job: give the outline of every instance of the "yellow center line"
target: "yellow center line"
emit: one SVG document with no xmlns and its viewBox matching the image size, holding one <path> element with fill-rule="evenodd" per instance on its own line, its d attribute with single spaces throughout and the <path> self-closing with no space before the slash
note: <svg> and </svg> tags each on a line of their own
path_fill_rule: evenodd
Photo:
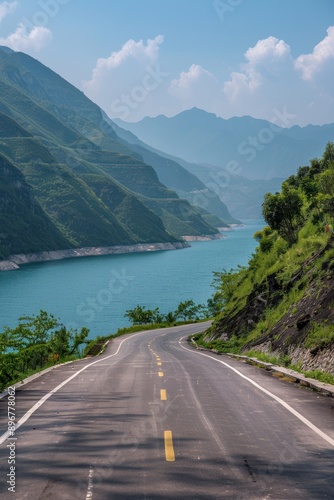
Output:
<svg viewBox="0 0 334 500">
<path fill-rule="evenodd" d="M 164 431 L 165 452 L 166 461 L 175 461 L 175 456 L 173 444 L 172 433 L 171 431 Z"/>
<path fill-rule="evenodd" d="M 164 373 L 160 371 L 159 373 L 159 377 L 163 377 L 164 375 Z"/>
<path fill-rule="evenodd" d="M 158 361 L 157 366 L 161 366 L 162 364 L 163 363 L 159 362 Z"/>
<path fill-rule="evenodd" d="M 166 401 L 167 399 L 167 397 L 166 390 L 162 389 L 160 392 L 161 398 L 162 401 Z"/>
</svg>

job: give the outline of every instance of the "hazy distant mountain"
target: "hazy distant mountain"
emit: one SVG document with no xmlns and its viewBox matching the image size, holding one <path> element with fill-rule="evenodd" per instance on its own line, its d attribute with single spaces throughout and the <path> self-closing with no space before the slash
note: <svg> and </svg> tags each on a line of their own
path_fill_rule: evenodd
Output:
<svg viewBox="0 0 334 500">
<path fill-rule="evenodd" d="M 118 125 L 132 132 L 141 140 L 155 148 L 192 163 L 214 165 L 246 178 L 253 179 L 261 179 L 284 178 L 295 172 L 299 166 L 308 164 L 310 158 L 321 156 L 326 144 L 334 138 L 334 124 L 319 126 L 310 125 L 306 127 L 294 126 L 290 128 L 283 128 L 288 124 L 289 118 L 286 110 L 276 111 L 276 125 L 267 121 L 252 118 L 248 116 L 236 117 L 226 120 L 199 109 L 194 108 L 170 118 L 161 115 L 155 118 L 146 118 L 136 123 L 126 123 L 119 120 L 114 120 Z"/>
<path fill-rule="evenodd" d="M 127 146 L 138 153 L 144 160 L 148 164 L 154 168 L 161 182 L 170 188 L 176 191 L 180 197 L 188 200 L 191 204 L 199 206 L 217 217 L 216 224 L 219 227 L 225 227 L 229 224 L 241 223 L 240 221 L 234 218 L 225 204 L 219 197 L 217 193 L 207 187 L 203 181 L 186 166 L 182 166 L 182 160 L 170 156 L 149 146 L 141 141 L 131 132 L 121 128 L 109 119 L 109 121 L 114 130 Z M 202 212 L 202 216 L 205 220 L 209 220 L 213 221 L 212 217 Z"/>
<path fill-rule="evenodd" d="M 159 160 L 163 157 L 174 164 L 181 166 L 196 179 L 201 181 L 201 190 L 199 191 L 193 188 L 189 193 L 186 189 L 187 184 L 190 188 L 192 184 L 186 177 L 180 176 L 176 177 L 179 190 L 175 184 L 167 184 L 172 181 L 163 177 L 167 175 L 168 169 L 162 169 L 160 178 L 163 182 L 171 187 L 175 187 L 176 192 L 193 203 L 194 199 L 203 208 L 225 220 L 229 223 L 234 223 L 240 219 L 257 219 L 262 218 L 262 204 L 264 196 L 267 192 L 275 192 L 280 191 L 283 178 L 275 178 L 267 180 L 254 180 L 235 174 L 216 166 L 208 164 L 201 164 L 191 163 L 169 154 L 159 151 Z M 122 137 L 127 137 L 129 143 L 143 143 L 133 134 L 113 124 L 115 131 Z M 145 145 L 146 151 L 157 151 L 152 147 Z M 182 180 L 183 178 L 187 180 L 183 185 Z M 159 176 L 160 170 L 156 168 L 155 168 Z M 230 212 L 235 216 L 231 219 Z M 211 220 L 209 217 L 205 220 Z M 219 225 L 216 220 L 216 225 Z"/>
<path fill-rule="evenodd" d="M 7 191 L 12 190 L 6 199 L 19 199 L 23 192 L 29 192 L 38 207 L 38 213 L 49 229 L 44 234 L 40 248 L 36 248 L 37 234 L 32 223 L 32 233 L 26 232 L 21 247 L 19 238 L 14 243 L 9 221 L 4 215 L 6 207 L 0 206 L 2 243 L 1 256 L 7 255 L 14 249 L 22 252 L 83 246 L 105 246 L 128 243 L 173 241 L 182 235 L 197 236 L 216 233 L 217 229 L 204 219 L 200 210 L 195 208 L 161 183 L 154 169 L 145 163 L 141 155 L 127 146 L 104 119 L 101 109 L 93 103 L 81 92 L 45 66 L 29 56 L 0 48 L 0 153 L 4 162 L 20 172 L 22 180 L 8 185 L 8 178 L 3 175 L 2 180 Z M 28 185 L 30 190 L 20 191 L 22 185 Z"/>
</svg>

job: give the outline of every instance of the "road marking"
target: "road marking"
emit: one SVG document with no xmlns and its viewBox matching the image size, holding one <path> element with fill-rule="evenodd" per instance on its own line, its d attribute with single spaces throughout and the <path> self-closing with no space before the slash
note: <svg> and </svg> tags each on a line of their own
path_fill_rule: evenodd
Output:
<svg viewBox="0 0 334 500">
<path fill-rule="evenodd" d="M 159 362 L 158 361 L 157 366 L 161 366 L 162 364 L 163 363 Z"/>
<path fill-rule="evenodd" d="M 166 462 L 167 461 L 172 462 L 170 461 L 175 461 L 175 456 L 173 444 L 172 433 L 171 431 L 164 431 L 165 451 Z"/>
<path fill-rule="evenodd" d="M 167 397 L 166 390 L 162 389 L 160 392 L 161 398 L 162 401 L 166 401 L 167 399 Z"/>
<path fill-rule="evenodd" d="M 92 500 L 93 496 L 93 477 L 94 471 L 92 467 L 90 467 L 89 475 L 88 480 L 88 487 L 87 491 L 86 500 Z"/>
<path fill-rule="evenodd" d="M 87 365 L 64 381 L 51 391 L 38 401 L 31 409 L 26 412 L 23 416 L 16 424 L 16 430 L 20 427 L 31 417 L 33 413 L 43 405 L 49 398 L 57 392 L 68 383 L 75 378 L 84 371 L 90 367 L 96 364 L 103 362 L 108 359 L 115 356 L 119 353 L 121 346 L 135 336 L 141 335 L 144 332 L 140 332 L 133 335 L 122 340 L 115 353 L 99 360 L 93 362 Z M 10 437 L 10 432 L 6 431 L 3 435 L 0 436 L 0 445 L 6 441 L 6 439 Z"/>
<path fill-rule="evenodd" d="M 257 388 L 276 401 L 301 421 L 320 437 L 333 446 L 334 446 L 334 440 L 302 415 L 293 408 L 287 403 L 283 400 L 260 385 L 251 379 L 244 375 L 239 371 L 223 361 L 217 359 L 213 357 L 198 351 L 194 351 L 183 346 L 180 342 L 186 337 L 182 337 L 179 342 L 179 344 L 183 349 L 188 351 L 192 353 L 198 354 L 204 356 L 222 364 L 229 369 L 235 372 L 239 376 L 244 379 Z"/>
<path fill-rule="evenodd" d="M 160 371 L 159 373 L 159 377 L 163 377 L 164 375 L 164 373 Z"/>
</svg>

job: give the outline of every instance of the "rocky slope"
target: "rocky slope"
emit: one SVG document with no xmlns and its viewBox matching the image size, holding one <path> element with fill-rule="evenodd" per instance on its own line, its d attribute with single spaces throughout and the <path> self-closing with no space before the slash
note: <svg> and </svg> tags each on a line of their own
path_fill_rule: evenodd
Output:
<svg viewBox="0 0 334 500">
<path fill-rule="evenodd" d="M 234 335 L 247 337 L 258 323 L 265 318 L 266 310 L 276 308 L 284 299 L 287 294 L 294 288 L 303 290 L 302 298 L 290 305 L 288 310 L 273 327 L 258 337 L 245 343 L 240 352 L 252 350 L 261 351 L 279 358 L 288 357 L 292 364 L 299 365 L 302 370 L 309 371 L 320 369 L 334 375 L 334 258 L 327 257 L 334 248 L 334 236 L 332 236 L 325 247 L 301 264 L 299 269 L 291 278 L 289 285 L 285 287 L 281 287 L 277 274 L 269 275 L 261 285 L 257 286 L 247 298 L 245 306 L 235 315 L 230 315 L 221 319 L 217 320 L 214 327 L 207 336 L 208 341 L 221 338 L 229 339 Z M 333 334 L 328 336 L 327 327 L 322 334 L 313 335 L 313 325 L 328 325 Z"/>
</svg>

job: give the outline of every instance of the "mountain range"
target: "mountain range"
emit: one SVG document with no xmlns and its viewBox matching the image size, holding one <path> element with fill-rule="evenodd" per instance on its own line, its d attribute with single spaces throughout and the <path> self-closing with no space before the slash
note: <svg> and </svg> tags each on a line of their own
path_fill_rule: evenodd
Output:
<svg viewBox="0 0 334 500">
<path fill-rule="evenodd" d="M 295 126 L 288 128 L 290 114 L 285 110 L 276 110 L 274 122 L 254 118 L 247 116 L 224 119 L 200 109 L 194 108 L 169 118 L 163 115 L 153 118 L 147 117 L 136 123 L 114 120 L 118 125 L 130 131 L 147 144 L 159 150 L 192 163 L 208 166 L 212 165 L 249 179 L 258 180 L 269 180 L 275 178 L 284 178 L 296 172 L 299 166 L 308 165 L 310 158 L 320 157 L 327 143 L 334 138 L 334 123 L 320 126 L 310 125 L 305 127 Z"/>
<path fill-rule="evenodd" d="M 28 55 L 0 47 L 0 218 L 0 258 L 5 258 L 12 254 L 93 246 L 105 246 L 179 241 L 182 236 L 200 237 L 204 235 L 216 235 L 217 227 L 238 221 L 231 216 L 226 207 L 214 192 L 209 196 L 211 207 L 197 207 L 180 197 L 173 188 L 180 187 L 179 191 L 188 193 L 201 191 L 205 194 L 209 191 L 202 182 L 180 165 L 146 149 L 144 145 L 134 147 L 118 135 L 104 112 L 80 91 L 51 70 Z M 159 173 L 166 184 L 159 178 Z"/>
<path fill-rule="evenodd" d="M 171 118 L 161 115 L 154 118 L 147 117 L 137 123 L 114 120 L 117 125 L 132 134 L 132 140 L 142 141 L 155 151 L 159 150 L 160 155 L 176 162 L 198 178 L 226 204 L 233 216 L 242 219 L 253 219 L 261 217 L 263 197 L 267 192 L 279 192 L 283 179 L 295 173 L 300 166 L 309 164 L 309 159 L 321 156 L 326 144 L 334 139 L 334 124 L 318 126 L 309 125 L 305 127 L 294 126 L 287 128 L 292 117 L 286 109 L 273 111 L 273 122 L 253 118 L 249 116 L 235 117 L 227 120 L 194 107 Z"/>
<path fill-rule="evenodd" d="M 247 117 L 224 119 L 195 108 L 171 118 L 160 116 L 133 123 L 112 120 L 79 90 L 37 60 L 23 53 L 0 46 L 0 260 L 12 254 L 87 247 L 175 242 L 185 238 L 215 237 L 219 229 L 240 223 L 240 218 L 261 218 L 261 204 L 265 193 L 279 191 L 283 178 L 293 173 L 311 157 L 320 155 L 327 142 L 333 139 L 334 125 L 283 128 L 265 121 Z M 281 121 L 287 120 L 287 114 L 281 113 Z"/>
</svg>

